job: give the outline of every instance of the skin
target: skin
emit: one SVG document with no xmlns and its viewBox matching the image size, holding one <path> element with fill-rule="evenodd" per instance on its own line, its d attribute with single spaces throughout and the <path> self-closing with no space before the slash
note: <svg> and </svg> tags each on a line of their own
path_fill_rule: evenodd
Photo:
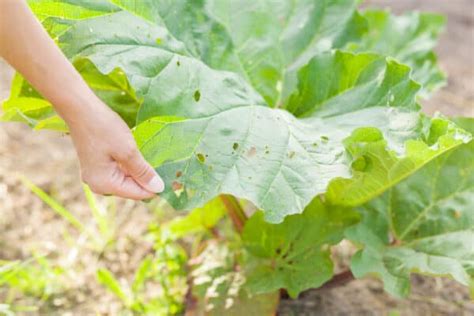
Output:
<svg viewBox="0 0 474 316">
<path fill-rule="evenodd" d="M 0 0 L 0 55 L 11 65 L 50 102 L 67 124 L 80 162 L 82 179 L 95 192 L 101 194 L 110 194 L 136 200 L 149 199 L 164 189 L 163 181 L 142 156 L 128 127 L 121 118 L 100 100 L 89 87 L 56 45 L 30 10 L 24 0 Z"/>
</svg>

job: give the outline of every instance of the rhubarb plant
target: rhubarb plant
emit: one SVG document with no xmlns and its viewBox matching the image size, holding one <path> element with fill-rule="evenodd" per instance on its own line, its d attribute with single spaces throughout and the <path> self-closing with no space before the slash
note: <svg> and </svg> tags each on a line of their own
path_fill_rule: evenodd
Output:
<svg viewBox="0 0 474 316">
<path fill-rule="evenodd" d="M 56 42 L 97 95 L 124 119 L 130 127 L 144 156 L 165 180 L 167 190 L 161 195 L 175 210 L 208 210 L 210 214 L 222 214 L 209 208 L 226 208 L 237 224 L 243 255 L 224 270 L 239 268 L 245 289 L 253 294 L 271 293 L 284 287 L 293 298 L 305 289 L 321 286 L 333 276 L 330 248 L 346 237 L 360 247 L 350 267 L 357 277 L 372 273 L 382 278 L 388 291 L 396 295 L 408 295 L 409 273 L 414 272 L 451 276 L 467 286 L 474 276 L 472 163 L 473 151 L 468 123 L 459 125 L 440 114 L 430 117 L 420 112 L 419 102 L 442 85 L 444 78 L 432 50 L 444 23 L 442 16 L 416 13 L 399 16 L 380 10 L 360 11 L 356 0 L 292 1 L 204 0 L 200 1 L 132 0 L 29 0 L 31 7 Z M 20 75 L 15 75 L 9 100 L 3 104 L 3 120 L 23 121 L 36 129 L 51 129 L 67 132 L 67 128 L 51 107 Z M 216 199 L 220 196 L 233 203 L 216 206 Z M 193 216 L 184 227 L 192 227 Z M 193 234 L 207 229 L 190 229 Z"/>
</svg>

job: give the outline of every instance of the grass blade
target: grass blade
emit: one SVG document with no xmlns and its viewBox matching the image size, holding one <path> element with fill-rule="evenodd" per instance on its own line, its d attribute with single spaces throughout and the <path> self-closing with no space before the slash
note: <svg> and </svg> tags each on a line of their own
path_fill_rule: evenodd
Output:
<svg viewBox="0 0 474 316">
<path fill-rule="evenodd" d="M 20 178 L 23 183 L 27 187 L 56 213 L 68 222 L 77 229 L 82 232 L 86 232 L 86 229 L 82 223 L 68 210 L 58 202 L 36 185 L 25 177 Z"/>
</svg>

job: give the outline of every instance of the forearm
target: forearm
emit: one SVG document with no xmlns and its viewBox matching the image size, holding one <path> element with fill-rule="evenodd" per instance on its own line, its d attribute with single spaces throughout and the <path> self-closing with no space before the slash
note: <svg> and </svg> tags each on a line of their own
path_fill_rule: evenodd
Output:
<svg viewBox="0 0 474 316">
<path fill-rule="evenodd" d="M 86 108 L 91 104 L 98 104 L 90 101 L 97 98 L 47 33 L 29 9 L 25 1 L 21 0 L 0 0 L 0 55 L 18 71 L 41 93 L 43 97 L 50 101 L 58 113 L 70 125 L 74 125 L 83 119 L 84 113 L 94 110 Z"/>
<path fill-rule="evenodd" d="M 103 194 L 113 194 L 138 200 L 151 198 L 156 193 L 163 191 L 165 183 L 139 152 L 129 128 L 118 115 L 99 100 L 49 36 L 31 12 L 24 0 L 0 0 L 0 54 L 36 88 L 46 99 L 50 101 L 69 126 L 72 139 L 77 151 L 81 166 L 82 179 L 96 192 Z"/>
</svg>

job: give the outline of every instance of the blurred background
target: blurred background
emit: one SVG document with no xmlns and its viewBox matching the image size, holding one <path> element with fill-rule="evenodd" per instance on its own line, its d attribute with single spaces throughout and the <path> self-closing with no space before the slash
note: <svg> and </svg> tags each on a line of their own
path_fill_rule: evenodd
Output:
<svg viewBox="0 0 474 316">
<path fill-rule="evenodd" d="M 74 149 L 68 137 L 45 131 L 33 132 L 27 127 L 19 124 L 0 123 L 0 264 L 0 314 L 10 314 L 12 307 L 2 303 L 13 302 L 19 315 L 118 315 L 122 308 L 122 302 L 97 282 L 96 271 L 105 267 L 115 275 L 119 283 L 130 282 L 141 260 L 152 251 L 153 244 L 148 237 L 151 223 L 158 223 L 171 214 L 157 201 L 147 204 L 113 198 L 93 197 L 81 185 Z M 284 315 L 474 315 L 474 303 L 469 300 L 468 289 L 446 279 L 431 279 L 417 276 L 412 278 L 413 290 L 408 300 L 398 300 L 384 293 L 381 282 L 373 279 L 356 280 L 342 287 L 307 291 L 297 300 L 284 299 L 280 305 L 279 314 Z M 449 20 L 437 50 L 440 65 L 448 75 L 448 84 L 429 100 L 423 102 L 424 110 L 429 114 L 439 111 L 447 115 L 459 115 L 474 116 L 474 0 L 370 0 L 364 6 L 388 7 L 395 13 L 414 10 L 443 13 Z M 13 71 L 0 59 L 0 101 L 8 97 L 9 85 Z M 2 284 L 2 265 L 24 263 L 19 279 L 9 284 Z M 351 245 L 341 244 L 333 254 L 341 266 L 345 266 L 352 251 Z"/>
</svg>

